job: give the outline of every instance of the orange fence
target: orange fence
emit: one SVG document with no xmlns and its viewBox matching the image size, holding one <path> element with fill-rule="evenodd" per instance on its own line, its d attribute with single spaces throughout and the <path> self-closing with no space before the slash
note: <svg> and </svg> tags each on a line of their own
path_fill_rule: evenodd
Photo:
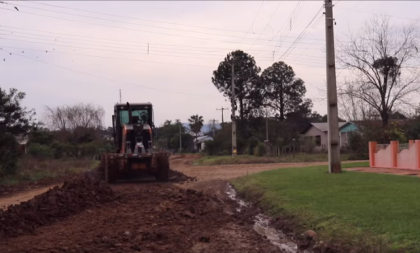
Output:
<svg viewBox="0 0 420 253">
<path fill-rule="evenodd" d="M 410 140 L 409 143 L 400 144 L 398 141 L 391 141 L 390 144 L 378 144 L 375 142 L 369 142 L 369 153 L 370 167 L 387 168 L 410 169 L 420 169 L 420 140 Z"/>
</svg>

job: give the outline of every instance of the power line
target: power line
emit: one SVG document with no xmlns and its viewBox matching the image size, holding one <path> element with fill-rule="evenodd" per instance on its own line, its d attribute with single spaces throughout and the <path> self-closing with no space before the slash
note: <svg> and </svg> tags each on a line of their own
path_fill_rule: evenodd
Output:
<svg viewBox="0 0 420 253">
<path fill-rule="evenodd" d="M 269 20 L 263 30 L 260 34 L 254 41 L 251 46 L 247 49 L 248 51 L 251 47 L 252 48 L 256 41 L 258 41 L 260 37 L 264 32 L 265 31 L 269 24 L 272 20 L 274 16 L 282 2 L 279 2 L 279 3 L 276 8 L 272 15 L 271 16 Z"/>
<path fill-rule="evenodd" d="M 133 31 L 150 33 L 155 34 L 173 36 L 186 38 L 210 41 L 224 42 L 231 43 L 236 43 L 241 44 L 248 45 L 251 43 L 243 43 L 243 37 L 241 42 L 218 40 L 213 39 L 196 37 L 184 35 L 159 32 L 145 30 L 135 29 L 125 27 L 121 27 L 103 24 L 89 22 L 77 20 L 69 19 L 61 17 L 57 17 L 46 15 L 35 13 L 24 11 L 20 11 L 20 13 L 28 14 L 32 15 L 45 17 L 69 21 L 80 23 L 90 24 L 95 25 L 121 29 Z M 238 36 L 224 35 L 219 35 L 215 34 L 203 33 L 204 34 L 214 35 L 227 37 L 236 38 L 242 38 Z M 0 8 L 0 9 L 9 11 L 13 11 L 6 8 Z M 71 15 L 80 16 L 80 15 L 66 13 L 66 14 Z M 115 22 L 119 22 L 117 21 L 112 21 Z M 263 40 L 265 39 L 260 39 Z"/>
<path fill-rule="evenodd" d="M 37 59 L 34 59 L 23 55 L 18 53 L 13 54 L 30 60 L 31 60 L 39 62 L 59 68 L 78 73 L 109 81 L 137 87 L 142 88 L 149 89 L 166 92 L 176 94 L 192 96 L 209 97 L 217 98 L 215 96 L 211 96 L 198 94 L 192 94 L 168 90 L 156 88 L 148 86 L 138 85 L 130 83 L 123 81 L 116 80 L 96 75 L 81 71 L 65 67 L 52 63 L 51 63 Z M 11 54 L 13 53 L 11 52 L 6 50 L 2 50 Z"/>
<path fill-rule="evenodd" d="M 260 11 L 263 4 L 264 4 L 264 0 L 261 2 L 261 4 L 255 16 L 251 25 L 245 35 L 242 39 L 241 42 L 243 42 L 243 41 L 247 36 L 250 30 L 252 29 L 256 19 Z"/>
<path fill-rule="evenodd" d="M 64 33 L 60 33 L 48 31 L 37 30 L 29 29 L 14 27 L 10 26 L 0 25 L 0 27 L 10 28 L 14 29 L 30 31 L 41 33 L 53 34 L 57 34 L 67 36 L 89 38 L 97 40 L 114 41 L 119 44 L 123 42 L 126 43 L 142 44 L 145 45 L 145 44 L 150 42 L 151 41 L 143 42 L 135 41 L 117 40 L 113 40 L 108 38 L 104 38 L 88 36 L 71 34 Z M 170 44 L 154 43 L 152 44 L 157 45 L 171 47 L 188 47 L 187 51 L 188 50 L 192 50 L 190 48 L 211 49 L 219 49 L 221 50 L 226 49 L 231 50 L 231 48 L 210 47 L 201 47 L 186 45 L 176 45 Z M 257 51 L 251 49 L 247 51 Z M 298 38 L 296 37 L 288 37 L 291 38 Z M 313 38 L 309 38 L 307 39 L 311 39 Z M 22 33 L 24 32 L 19 32 Z"/>
<path fill-rule="evenodd" d="M 17 41 L 47 45 L 51 45 L 55 47 L 48 51 L 54 51 L 56 47 L 65 47 L 83 49 L 88 50 L 103 51 L 119 53 L 125 53 L 141 55 L 148 55 L 146 52 L 142 53 L 130 51 L 126 51 L 111 49 L 107 49 L 106 46 L 100 46 L 105 48 L 91 47 L 75 46 L 69 45 L 57 44 L 61 42 L 52 43 L 27 40 L 17 39 L 12 38 L 0 37 L 4 40 Z M 188 57 L 196 59 L 220 59 L 223 55 L 211 54 L 204 54 L 196 53 L 188 54 L 191 56 L 186 56 L 184 52 L 169 51 L 159 50 L 152 50 L 159 53 L 148 54 L 150 55 L 159 56 L 177 57 L 188 58 Z M 320 58 L 322 57 L 310 56 L 304 56 L 310 59 L 313 58 Z M 212 57 L 202 57 L 196 55 L 203 55 L 214 56 Z M 162 53 L 171 53 L 169 54 L 160 54 Z M 173 55 L 175 54 L 183 54 L 181 55 Z M 135 49 L 128 49 L 131 50 L 137 50 Z M 123 50 L 126 48 L 122 48 Z M 23 37 L 25 36 L 20 36 Z"/>
<path fill-rule="evenodd" d="M 161 23 L 173 25 L 183 26 L 190 27 L 194 27 L 204 29 L 217 30 L 230 32 L 245 33 L 247 32 L 245 31 L 241 31 L 228 29 L 224 29 L 211 27 L 199 26 L 195 25 L 191 25 L 181 24 L 172 22 L 153 20 L 145 19 L 132 17 L 120 15 L 111 14 L 107 13 L 92 11 L 84 10 L 68 7 L 54 5 L 48 4 L 29 1 L 25 2 L 36 4 L 48 6 L 65 9 L 74 10 L 89 13 L 93 13 L 98 14 L 115 17 L 120 17 L 128 19 L 132 19 L 137 20 L 151 22 Z"/>
<path fill-rule="evenodd" d="M 131 61 L 141 62 L 150 63 L 167 64 L 174 65 L 180 65 L 194 67 L 209 68 L 213 68 L 213 66 L 208 66 L 193 64 L 189 64 L 173 62 L 172 62 L 151 61 L 147 60 L 130 59 L 124 58 L 111 57 L 92 55 L 84 54 L 69 52 L 62 52 L 54 50 L 50 52 L 54 54 L 56 53 L 59 54 L 63 54 L 81 56 L 93 57 L 97 58 L 110 59 L 120 60 Z M 9 48 L 22 50 L 27 51 L 36 51 L 45 52 L 45 50 L 37 49 L 25 48 L 17 47 L 13 47 L 0 45 L 0 50 L 3 48 Z"/>
<path fill-rule="evenodd" d="M 280 59 L 287 54 L 291 52 L 294 48 L 300 41 L 300 39 L 308 33 L 314 26 L 314 21 L 318 14 L 322 11 L 322 7 L 321 7 L 312 19 L 301 33 L 289 47 L 280 57 L 279 59 Z M 322 14 L 320 17 L 322 18 Z M 307 29 L 310 28 L 309 30 Z M 320 21 L 320 18 L 319 19 Z M 318 20 L 317 21 L 318 23 Z"/>
<path fill-rule="evenodd" d="M 287 22 L 287 20 L 292 19 L 295 14 L 295 12 L 300 5 L 302 3 L 299 1 L 295 7 L 291 15 L 290 15 L 288 19 L 287 18 L 284 24 L 283 22 L 283 25 L 278 31 L 272 38 L 269 42 L 264 45 L 263 49 L 265 49 L 278 34 L 280 34 L 280 38 L 281 38 L 281 34 Z M 257 52 L 256 56 L 260 54 L 259 53 L 263 50 L 261 50 Z"/>
</svg>

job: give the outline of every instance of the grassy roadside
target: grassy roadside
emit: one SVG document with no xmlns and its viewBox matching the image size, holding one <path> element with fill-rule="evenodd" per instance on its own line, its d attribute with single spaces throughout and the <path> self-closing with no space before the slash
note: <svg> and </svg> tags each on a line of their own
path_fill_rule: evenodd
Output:
<svg viewBox="0 0 420 253">
<path fill-rule="evenodd" d="M 328 154 L 295 154 L 294 156 L 290 155 L 279 157 L 260 157 L 248 155 L 241 155 L 236 157 L 226 156 L 205 156 L 198 159 L 193 162 L 193 165 L 199 166 L 204 165 L 215 165 L 238 164 L 251 164 L 274 163 L 281 163 L 304 162 L 324 162 L 328 161 Z M 349 158 L 349 154 L 341 154 L 341 160 L 346 162 Z"/>
<path fill-rule="evenodd" d="M 99 161 L 95 161 L 91 159 L 63 159 L 53 160 L 51 159 L 41 160 L 29 157 L 25 157 L 19 161 L 17 170 L 16 174 L 7 176 L 0 180 L 0 185 L 15 185 L 24 182 L 35 182 L 43 179 L 52 178 L 56 178 L 74 174 L 79 173 L 90 170 L 99 165 Z"/>
<path fill-rule="evenodd" d="M 232 183 L 241 195 L 249 201 L 260 201 L 260 206 L 271 215 L 287 217 L 293 221 L 299 231 L 310 229 L 315 230 L 324 242 L 330 239 L 334 242 L 351 247 L 362 247 L 364 252 L 396 252 L 401 249 L 405 252 L 420 252 L 420 189 L 419 178 L 414 177 L 352 172 L 346 171 L 340 174 L 327 174 L 327 166 L 315 166 L 313 167 L 284 169 L 262 172 L 233 180 Z M 366 163 L 347 163 L 343 167 L 355 167 L 366 166 Z"/>
</svg>

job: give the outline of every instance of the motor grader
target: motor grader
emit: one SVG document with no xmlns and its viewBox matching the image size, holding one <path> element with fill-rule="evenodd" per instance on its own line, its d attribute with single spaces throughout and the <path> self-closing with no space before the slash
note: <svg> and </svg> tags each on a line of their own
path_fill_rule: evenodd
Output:
<svg viewBox="0 0 420 253">
<path fill-rule="evenodd" d="M 126 104 L 119 103 L 114 106 L 114 113 L 112 117 L 114 142 L 116 149 L 116 153 L 105 153 L 101 155 L 101 161 L 99 169 L 102 178 L 107 182 L 112 183 L 118 180 L 134 180 L 152 176 L 159 181 L 169 181 L 169 171 L 170 173 L 169 162 L 170 153 L 162 151 L 155 151 L 153 142 L 155 130 L 153 119 L 153 107 L 151 103 L 135 103 L 131 104 L 127 102 Z"/>
</svg>

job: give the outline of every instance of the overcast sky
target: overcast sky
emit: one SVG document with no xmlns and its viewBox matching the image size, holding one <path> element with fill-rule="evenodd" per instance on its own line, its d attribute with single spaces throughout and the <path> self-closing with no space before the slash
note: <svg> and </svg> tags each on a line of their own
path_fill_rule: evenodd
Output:
<svg viewBox="0 0 420 253">
<path fill-rule="evenodd" d="M 110 125 L 113 106 L 119 99 L 119 89 L 122 89 L 122 102 L 151 102 L 155 106 L 155 125 L 160 125 L 167 119 L 186 122 L 190 115 L 197 114 L 204 116 L 206 122 L 211 119 L 221 120 L 221 112 L 215 108 L 231 106 L 211 82 L 212 72 L 230 51 L 240 49 L 255 57 L 257 64 L 263 69 L 280 60 L 292 66 L 298 76 L 304 80 L 307 88 L 306 96 L 314 101 L 314 110 L 326 114 L 326 107 L 321 90 L 325 88 L 325 19 L 323 15 L 323 1 L 187 1 L 183 2 L 171 1 L 92 1 L 48 1 L 44 2 L 28 1 L 7 1 L 0 5 L 0 88 L 15 88 L 28 94 L 23 105 L 36 109 L 38 116 L 42 115 L 45 106 L 71 105 L 78 103 L 92 103 L 102 106 L 106 111 L 105 125 Z M 336 38 L 343 39 L 350 29 L 357 32 L 362 26 L 364 21 L 375 13 L 389 14 L 393 23 L 402 24 L 419 18 L 420 1 L 335 1 L 334 14 L 337 23 L 334 27 Z M 346 75 L 337 70 L 339 81 Z M 229 118 L 230 113 L 225 111 L 225 119 Z"/>
</svg>

